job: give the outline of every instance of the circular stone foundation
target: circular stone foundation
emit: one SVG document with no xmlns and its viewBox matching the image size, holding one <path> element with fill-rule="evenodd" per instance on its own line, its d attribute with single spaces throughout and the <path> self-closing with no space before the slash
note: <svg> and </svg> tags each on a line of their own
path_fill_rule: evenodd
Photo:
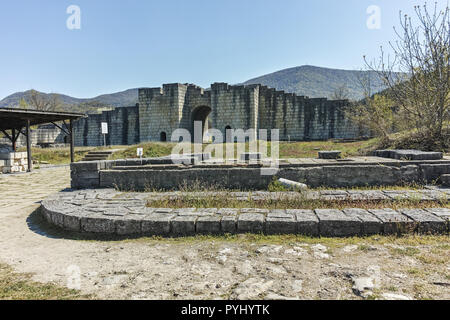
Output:
<svg viewBox="0 0 450 320">
<path fill-rule="evenodd" d="M 416 209 L 381 209 L 367 210 L 355 208 L 342 210 L 330 209 L 305 210 L 301 209 L 264 209 L 246 208 L 242 209 L 224 208 L 181 208 L 176 209 L 166 208 L 152 208 L 147 206 L 147 201 L 159 194 L 152 193 L 134 193 L 120 192 L 113 189 L 91 189 L 60 192 L 41 202 L 41 211 L 45 219 L 50 223 L 68 231 L 109 235 L 132 236 L 185 236 L 199 234 L 254 233 L 277 234 L 298 234 L 312 236 L 352 236 L 378 234 L 393 234 L 407 232 L 436 233 L 448 233 L 448 222 L 450 218 L 450 209 L 444 208 Z M 176 193 L 166 193 L 174 197 Z M 256 194 L 261 198 L 261 193 Z M 292 193 L 285 193 L 292 196 Z"/>
</svg>

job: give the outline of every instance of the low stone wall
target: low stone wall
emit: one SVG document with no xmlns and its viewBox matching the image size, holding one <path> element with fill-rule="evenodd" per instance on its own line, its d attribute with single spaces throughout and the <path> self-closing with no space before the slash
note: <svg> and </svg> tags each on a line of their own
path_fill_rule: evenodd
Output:
<svg viewBox="0 0 450 320">
<path fill-rule="evenodd" d="M 127 236 L 186 236 L 198 234 L 253 233 L 278 234 L 299 234 L 313 236 L 341 237 L 380 234 L 419 233 L 448 234 L 448 222 L 450 218 L 450 209 L 444 208 L 416 209 L 380 209 L 366 210 L 357 208 L 341 210 L 333 209 L 304 210 L 298 209 L 263 209 L 247 208 L 243 209 L 223 208 L 183 208 L 179 209 L 161 208 L 151 208 L 146 206 L 146 194 L 122 193 L 112 190 L 99 189 L 83 191 L 61 192 L 43 201 L 41 207 L 43 216 L 48 222 L 65 230 L 87 233 Z"/>
<path fill-rule="evenodd" d="M 23 172 L 27 171 L 28 167 L 28 161 L 26 152 L 9 152 L 7 153 L 0 153 L 0 173 L 10 173 Z"/>
<path fill-rule="evenodd" d="M 450 161 L 442 161 L 435 163 L 431 161 L 417 162 L 403 161 L 379 163 L 361 163 L 355 162 L 351 164 L 333 162 L 326 164 L 305 165 L 281 164 L 275 174 L 263 175 L 261 171 L 266 169 L 261 164 L 245 165 L 238 165 L 202 164 L 185 166 L 181 165 L 170 165 L 170 158 L 160 158 L 156 159 L 144 159 L 86 162 L 72 163 L 71 168 L 71 186 L 76 189 L 106 187 L 118 187 L 124 190 L 177 189 L 181 185 L 196 183 L 206 186 L 214 186 L 219 188 L 251 190 L 266 189 L 274 177 L 287 179 L 304 183 L 311 187 L 352 187 L 359 186 L 400 185 L 404 183 L 428 183 L 437 181 L 442 174 L 450 173 Z"/>
</svg>

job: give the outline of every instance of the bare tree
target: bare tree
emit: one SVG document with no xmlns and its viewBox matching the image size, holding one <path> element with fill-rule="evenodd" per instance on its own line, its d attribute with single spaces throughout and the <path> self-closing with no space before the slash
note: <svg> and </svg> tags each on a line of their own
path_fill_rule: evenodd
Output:
<svg viewBox="0 0 450 320">
<path fill-rule="evenodd" d="M 332 100 L 348 100 L 350 96 L 349 90 L 347 86 L 344 84 L 342 84 L 335 89 L 331 97 Z"/>
<path fill-rule="evenodd" d="M 35 90 L 30 90 L 30 91 L 27 95 L 27 99 L 26 99 L 31 108 L 36 110 L 47 111 L 56 111 L 60 110 L 62 104 L 61 102 L 58 94 L 50 94 L 50 96 L 49 97 L 42 94 Z"/>
<path fill-rule="evenodd" d="M 378 60 L 370 62 L 364 57 L 367 66 L 380 77 L 388 89 L 387 94 L 394 101 L 401 118 L 411 127 L 415 128 L 420 135 L 434 139 L 442 139 L 444 125 L 449 119 L 450 85 L 450 14 L 448 5 L 440 11 L 436 3 L 434 7 L 434 12 L 430 12 L 427 4 L 414 7 L 417 19 L 415 22 L 407 15 L 402 16 L 400 11 L 400 20 L 401 30 L 397 31 L 394 27 L 398 40 L 389 43 L 393 51 L 393 57 L 389 57 L 381 47 L 381 54 Z"/>
<path fill-rule="evenodd" d="M 389 140 L 389 135 L 394 131 L 396 120 L 396 115 L 393 101 L 386 95 L 382 93 L 373 94 L 372 81 L 372 76 L 368 73 L 360 73 L 357 79 L 361 87 L 364 98 L 360 101 L 351 103 L 351 107 L 346 109 L 345 110 L 347 117 L 363 131 L 377 136 L 381 138 L 381 143 L 386 144 Z"/>
</svg>

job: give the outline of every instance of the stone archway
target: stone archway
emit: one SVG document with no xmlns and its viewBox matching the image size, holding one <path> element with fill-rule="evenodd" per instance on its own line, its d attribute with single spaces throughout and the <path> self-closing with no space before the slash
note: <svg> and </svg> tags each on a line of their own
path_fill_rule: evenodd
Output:
<svg viewBox="0 0 450 320">
<path fill-rule="evenodd" d="M 194 127 L 194 123 L 198 121 L 202 123 L 202 130 L 203 128 L 202 137 L 203 137 L 206 132 L 209 128 L 209 124 L 208 117 L 211 112 L 211 108 L 208 106 L 201 106 L 194 108 L 191 114 L 191 129 L 192 141 L 196 143 L 203 143 L 203 139 L 200 140 L 202 141 L 195 141 Z"/>
</svg>

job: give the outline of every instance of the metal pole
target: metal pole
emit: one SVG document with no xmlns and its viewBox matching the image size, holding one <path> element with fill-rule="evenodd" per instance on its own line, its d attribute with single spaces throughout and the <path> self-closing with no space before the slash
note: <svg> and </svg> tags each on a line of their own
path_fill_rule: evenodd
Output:
<svg viewBox="0 0 450 320">
<path fill-rule="evenodd" d="M 69 124 L 69 131 L 70 149 L 70 157 L 71 163 L 75 162 L 74 159 L 74 134 L 73 121 L 74 120 L 70 119 Z"/>
<path fill-rule="evenodd" d="M 30 124 L 30 120 L 28 119 L 26 123 L 26 134 L 27 152 L 28 166 L 28 170 L 26 171 L 31 172 L 32 170 L 32 158 L 31 141 Z"/>
</svg>

